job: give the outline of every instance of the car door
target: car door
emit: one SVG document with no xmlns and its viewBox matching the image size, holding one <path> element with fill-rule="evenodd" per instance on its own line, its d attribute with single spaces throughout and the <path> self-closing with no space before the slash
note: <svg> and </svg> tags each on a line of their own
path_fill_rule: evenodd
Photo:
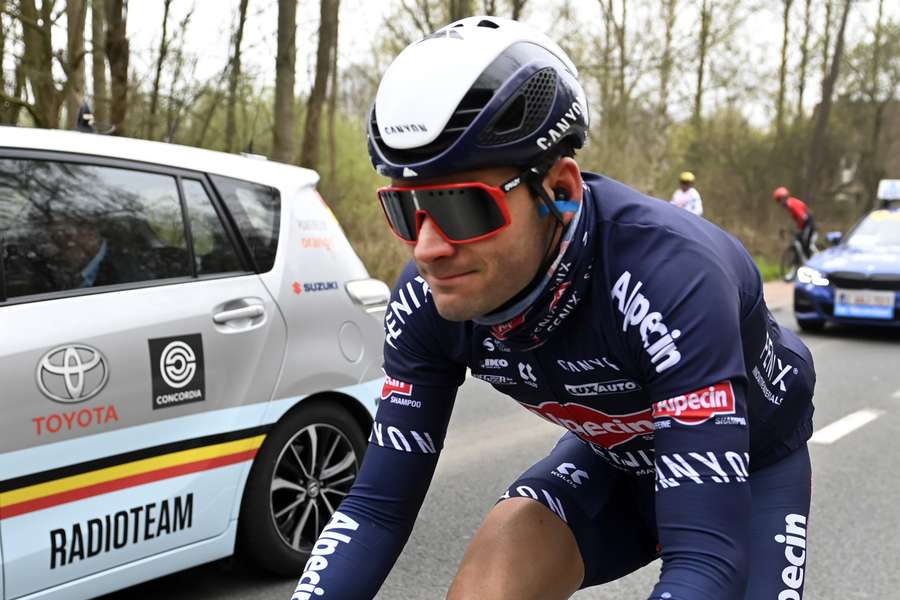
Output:
<svg viewBox="0 0 900 600">
<path fill-rule="evenodd" d="M 174 549 L 234 535 L 236 500 L 264 432 L 258 426 L 264 405 L 270 398 L 283 358 L 286 328 L 277 308 L 252 267 L 250 258 L 202 175 L 112 161 L 22 153 L 0 158 L 0 408 L 0 531 L 7 598 L 15 598 Z M 261 189 L 271 206 L 278 194 Z"/>
</svg>

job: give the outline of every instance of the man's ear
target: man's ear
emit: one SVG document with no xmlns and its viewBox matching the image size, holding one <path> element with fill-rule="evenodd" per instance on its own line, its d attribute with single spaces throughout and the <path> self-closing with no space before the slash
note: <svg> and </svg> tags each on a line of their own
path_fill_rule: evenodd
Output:
<svg viewBox="0 0 900 600">
<path fill-rule="evenodd" d="M 558 203 L 563 216 L 563 224 L 568 225 L 579 208 L 583 198 L 583 181 L 577 161 L 570 157 L 562 157 L 549 171 L 543 183 L 551 197 Z"/>
</svg>

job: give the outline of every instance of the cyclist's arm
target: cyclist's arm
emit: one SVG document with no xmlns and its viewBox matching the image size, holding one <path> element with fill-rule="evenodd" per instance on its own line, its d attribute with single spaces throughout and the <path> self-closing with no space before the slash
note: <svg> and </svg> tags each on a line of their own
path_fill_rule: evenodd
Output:
<svg viewBox="0 0 900 600">
<path fill-rule="evenodd" d="M 750 539 L 749 519 L 751 499 L 748 477 L 749 465 L 745 381 L 740 379 L 721 382 L 711 381 L 714 392 L 709 395 L 717 398 L 721 408 L 702 408 L 694 411 L 701 418 L 708 414 L 708 421 L 693 425 L 679 422 L 692 411 L 687 407 L 691 394 L 685 394 L 654 404 L 655 422 L 658 428 L 655 437 L 656 491 L 656 515 L 663 562 L 660 578 L 651 595 L 651 600 L 742 600 L 748 571 Z M 695 398 L 709 392 L 709 385 L 696 390 Z"/>
<path fill-rule="evenodd" d="M 462 325 L 444 321 L 437 315 L 427 286 L 410 263 L 401 276 L 392 296 L 385 320 L 384 366 L 386 377 L 367 452 L 355 484 L 321 534 L 301 577 L 292 600 L 305 600 L 312 598 L 366 599 L 374 596 L 393 566 L 407 540 L 430 483 L 442 446 L 458 386 L 465 380 L 465 367 L 461 359 L 466 345 Z"/>
<path fill-rule="evenodd" d="M 746 379 L 740 325 L 742 300 L 741 281 L 756 274 L 749 258 L 736 253 L 732 244 L 712 237 L 701 245 L 691 240 L 678 240 L 659 232 L 659 238 L 630 236 L 617 241 L 625 262 L 630 255 L 642 258 L 613 268 L 612 304 L 632 363 L 637 365 L 652 401 L 655 415 L 656 514 L 663 562 L 660 578 L 649 597 L 653 600 L 739 600 L 748 570 L 748 521 L 750 493 L 746 477 L 749 438 L 746 405 Z M 759 291 L 759 280 L 747 282 L 743 297 L 749 306 Z M 711 392 L 716 404 L 701 395 Z M 699 397 L 692 401 L 689 393 L 696 392 Z"/>
<path fill-rule="evenodd" d="M 389 395 L 380 405 L 364 461 L 353 487 L 321 534 L 299 580 L 293 600 L 306 600 L 319 597 L 364 599 L 374 597 L 392 568 L 408 538 L 432 478 L 456 392 L 455 388 L 429 388 L 413 385 L 410 395 Z M 393 399 L 421 403 L 421 407 L 391 403 Z M 414 417 L 398 415 L 403 409 L 417 412 Z"/>
</svg>

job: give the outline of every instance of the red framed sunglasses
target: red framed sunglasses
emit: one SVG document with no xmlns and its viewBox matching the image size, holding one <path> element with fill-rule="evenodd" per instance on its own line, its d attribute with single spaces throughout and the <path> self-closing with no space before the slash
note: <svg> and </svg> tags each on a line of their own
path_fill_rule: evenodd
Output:
<svg viewBox="0 0 900 600">
<path fill-rule="evenodd" d="M 510 224 L 511 220 L 505 197 L 507 193 L 524 182 L 529 169 L 496 187 L 480 182 L 469 182 L 424 186 L 388 186 L 377 189 L 377 194 L 389 225 L 394 234 L 406 243 L 414 244 L 417 240 L 419 231 L 426 216 L 431 219 L 441 237 L 450 243 L 459 244 L 476 242 L 494 236 Z"/>
</svg>

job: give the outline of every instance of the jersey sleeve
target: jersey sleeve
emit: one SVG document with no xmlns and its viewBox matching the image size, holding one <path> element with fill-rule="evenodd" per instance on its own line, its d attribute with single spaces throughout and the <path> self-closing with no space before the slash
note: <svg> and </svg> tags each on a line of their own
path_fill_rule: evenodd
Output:
<svg viewBox="0 0 900 600">
<path fill-rule="evenodd" d="M 651 396 L 655 430 L 656 514 L 663 564 L 660 578 L 649 598 L 673 600 L 742 600 L 748 565 L 750 491 L 748 477 L 747 385 L 741 339 L 741 298 L 737 283 L 723 270 L 722 261 L 708 258 L 714 250 L 695 240 L 666 237 L 663 232 L 646 232 L 642 240 L 620 244 L 624 258 L 639 250 L 643 258 L 612 272 L 612 307 L 623 341 Z"/>
<path fill-rule="evenodd" d="M 431 481 L 444 440 L 457 389 L 465 378 L 465 365 L 450 352 L 465 347 L 460 325 L 443 321 L 435 312 L 426 283 L 411 268 L 407 268 L 393 292 L 385 321 L 385 379 L 366 455 L 354 485 L 319 536 L 294 593 L 292 600 L 364 598 L 373 598 L 392 568 L 408 538 Z"/>
</svg>

